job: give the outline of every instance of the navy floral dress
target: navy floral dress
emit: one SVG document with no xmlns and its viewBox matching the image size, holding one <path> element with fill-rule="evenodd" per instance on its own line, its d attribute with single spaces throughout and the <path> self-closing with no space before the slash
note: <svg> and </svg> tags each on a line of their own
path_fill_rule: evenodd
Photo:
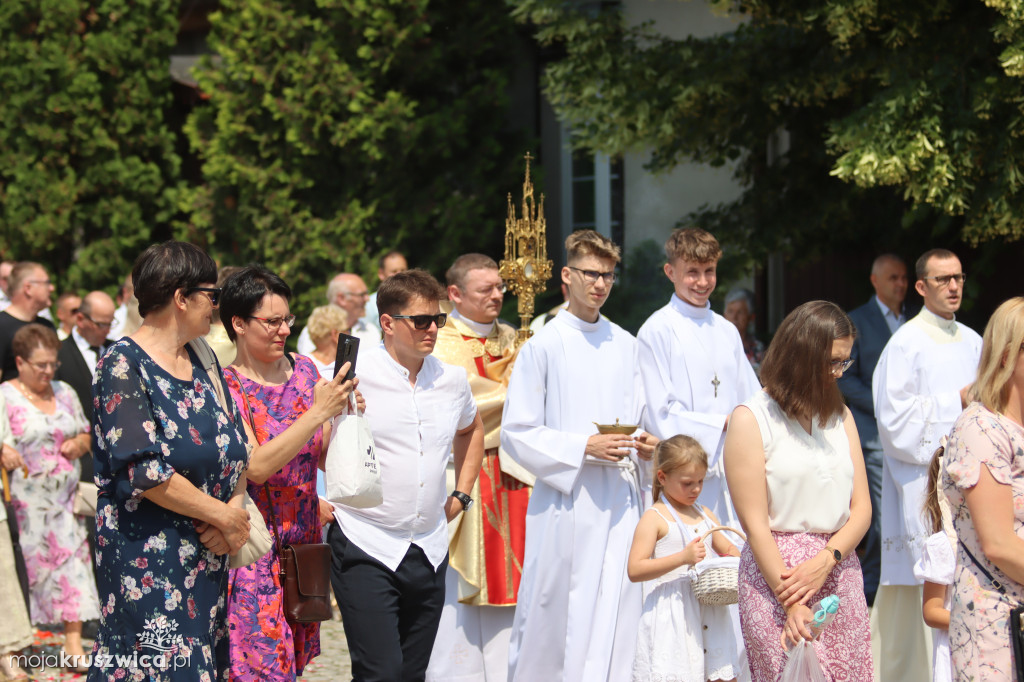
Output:
<svg viewBox="0 0 1024 682">
<path fill-rule="evenodd" d="M 236 407 L 227 415 L 217 399 L 208 376 L 191 351 L 193 379 L 179 380 L 160 367 L 130 338 L 117 342 L 98 364 L 93 390 L 96 483 L 99 489 L 97 518 L 97 576 L 101 609 L 101 626 L 94 647 L 88 680 L 182 680 L 208 682 L 228 679 L 229 657 L 225 606 L 228 572 L 227 557 L 211 554 L 200 542 L 191 518 L 177 514 L 142 497 L 143 493 L 179 473 L 203 492 L 226 502 L 246 469 L 248 458 Z"/>
</svg>

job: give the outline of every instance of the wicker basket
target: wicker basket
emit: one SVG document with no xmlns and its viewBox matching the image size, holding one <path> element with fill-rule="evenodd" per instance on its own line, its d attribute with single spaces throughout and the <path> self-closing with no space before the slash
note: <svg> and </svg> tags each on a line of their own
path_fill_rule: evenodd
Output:
<svg viewBox="0 0 1024 682">
<path fill-rule="evenodd" d="M 699 572 L 691 582 L 692 589 L 697 599 L 701 604 L 710 605 L 728 605 L 738 603 L 738 565 L 723 567 L 713 567 Z M 735 533 L 746 541 L 745 535 L 740 531 L 734 528 L 726 526 L 718 526 L 709 530 L 700 537 L 702 542 L 713 532 L 726 530 Z"/>
</svg>

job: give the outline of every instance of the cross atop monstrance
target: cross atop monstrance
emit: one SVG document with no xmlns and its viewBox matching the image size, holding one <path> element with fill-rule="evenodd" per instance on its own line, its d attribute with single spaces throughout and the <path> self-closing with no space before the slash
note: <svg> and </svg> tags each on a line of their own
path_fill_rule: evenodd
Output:
<svg viewBox="0 0 1024 682">
<path fill-rule="evenodd" d="M 517 333 L 517 345 L 524 343 L 532 333 L 529 328 L 534 312 L 534 297 L 545 290 L 547 281 L 551 275 L 553 264 L 546 256 L 546 221 L 543 214 L 544 194 L 541 195 L 539 204 L 535 204 L 533 185 L 530 178 L 530 162 L 533 158 L 528 151 L 525 156 L 526 166 L 521 207 L 521 217 L 517 218 L 510 192 L 508 196 L 508 212 L 506 221 L 505 254 L 500 264 L 500 274 L 512 294 L 518 297 L 518 312 L 520 319 L 520 327 Z"/>
</svg>

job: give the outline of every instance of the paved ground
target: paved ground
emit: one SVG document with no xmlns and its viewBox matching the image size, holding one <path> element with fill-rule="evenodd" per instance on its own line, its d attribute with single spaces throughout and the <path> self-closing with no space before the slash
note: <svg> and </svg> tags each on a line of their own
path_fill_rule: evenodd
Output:
<svg viewBox="0 0 1024 682">
<path fill-rule="evenodd" d="M 321 623 L 321 642 L 322 654 L 308 666 L 300 679 L 309 682 L 346 682 L 351 679 L 351 667 L 347 643 L 340 619 Z M 42 682 L 62 682 L 83 681 L 86 676 L 52 668 L 32 671 L 34 680 Z M 92 644 L 91 640 L 84 640 L 85 647 L 88 651 Z M 55 643 L 59 643 L 59 636 L 51 640 Z M 337 619 L 337 610 L 335 606 L 335 614 Z"/>
</svg>

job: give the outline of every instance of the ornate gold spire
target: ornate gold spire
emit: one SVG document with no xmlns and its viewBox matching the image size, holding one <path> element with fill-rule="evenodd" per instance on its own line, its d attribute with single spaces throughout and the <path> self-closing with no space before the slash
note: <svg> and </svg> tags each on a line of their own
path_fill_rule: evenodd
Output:
<svg viewBox="0 0 1024 682">
<path fill-rule="evenodd" d="M 544 194 L 541 195 L 539 204 L 535 204 L 533 183 L 530 178 L 530 162 L 533 158 L 528 151 L 525 156 L 526 166 L 521 207 L 521 217 L 517 218 L 510 192 L 508 196 L 508 212 L 506 222 L 505 253 L 500 265 L 500 274 L 512 294 L 518 297 L 518 311 L 520 318 L 520 327 L 517 333 L 517 346 L 526 341 L 532 333 L 529 328 L 534 312 L 534 297 L 546 289 L 546 283 L 551 275 L 553 264 L 546 256 L 546 222 L 543 212 Z"/>
</svg>

